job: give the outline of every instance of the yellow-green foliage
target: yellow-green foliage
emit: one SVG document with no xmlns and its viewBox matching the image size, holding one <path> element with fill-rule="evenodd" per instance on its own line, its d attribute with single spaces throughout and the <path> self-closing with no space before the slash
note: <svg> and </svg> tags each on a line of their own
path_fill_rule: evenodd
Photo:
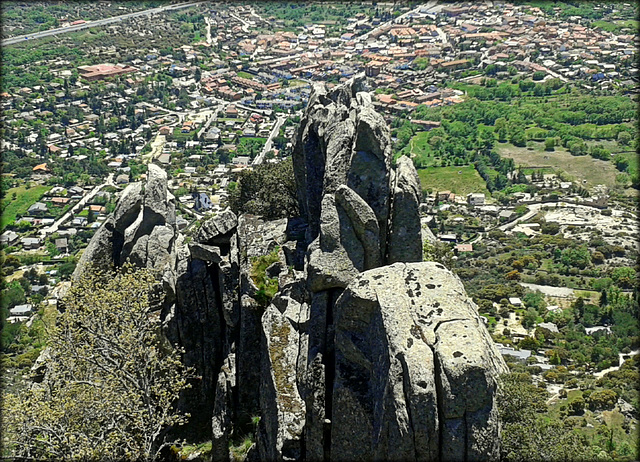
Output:
<svg viewBox="0 0 640 462">
<path fill-rule="evenodd" d="M 266 305 L 271 300 L 278 290 L 278 282 L 277 278 L 269 278 L 266 274 L 266 269 L 271 265 L 280 260 L 278 255 L 280 248 L 276 247 L 273 251 L 266 255 L 252 258 L 252 264 L 250 274 L 251 278 L 259 290 L 254 298 L 261 304 Z"/>
<path fill-rule="evenodd" d="M 449 190 L 460 196 L 464 196 L 469 193 L 484 193 L 489 198 L 490 194 L 486 187 L 486 183 L 480 176 L 473 166 L 451 166 L 449 167 L 431 167 L 418 170 L 421 184 L 422 190 L 426 192 L 433 191 L 442 191 Z"/>
<path fill-rule="evenodd" d="M 173 349 L 158 337 L 159 319 L 150 312 L 152 291 L 157 281 L 148 270 L 136 270 L 128 266 L 115 273 L 91 271 L 74 283 L 64 300 L 65 311 L 59 315 L 48 339 L 48 350 L 46 387 L 34 387 L 17 394 L 5 394 L 2 404 L 4 446 L 13 457 L 46 460 L 147 460 L 155 457 L 161 443 L 159 437 L 166 427 L 185 423 L 188 416 L 177 413 L 173 406 L 181 391 L 189 386 L 186 381 L 193 376 L 192 371 L 183 367 L 180 360 L 181 352 Z M 26 361 L 32 358 L 19 358 Z"/>
<path fill-rule="evenodd" d="M 179 448 L 172 447 L 177 457 L 181 460 L 194 460 L 199 461 L 210 460 L 211 456 L 212 444 L 211 440 L 203 443 L 185 445 L 178 449 Z"/>
<path fill-rule="evenodd" d="M 231 461 L 236 462 L 240 462 L 244 461 L 249 450 L 253 444 L 253 438 L 247 435 L 238 445 L 232 445 L 230 448 Z"/>
</svg>

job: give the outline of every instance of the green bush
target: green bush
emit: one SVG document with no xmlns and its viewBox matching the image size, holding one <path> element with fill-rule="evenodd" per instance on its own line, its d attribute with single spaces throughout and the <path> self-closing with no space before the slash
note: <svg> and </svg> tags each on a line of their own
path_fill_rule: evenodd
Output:
<svg viewBox="0 0 640 462">
<path fill-rule="evenodd" d="M 252 280 L 258 288 L 254 298 L 260 305 L 265 306 L 267 305 L 279 289 L 278 280 L 277 278 L 270 278 L 266 276 L 266 269 L 272 264 L 279 261 L 279 253 L 280 247 L 276 247 L 273 251 L 266 255 L 252 258 L 250 276 Z"/>
</svg>

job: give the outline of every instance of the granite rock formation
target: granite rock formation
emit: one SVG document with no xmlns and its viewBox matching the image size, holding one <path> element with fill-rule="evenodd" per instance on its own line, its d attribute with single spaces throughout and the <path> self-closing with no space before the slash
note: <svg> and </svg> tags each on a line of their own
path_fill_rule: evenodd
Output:
<svg viewBox="0 0 640 462">
<path fill-rule="evenodd" d="M 202 222 L 189 241 L 175 227 L 175 200 L 167 190 L 166 173 L 150 164 L 145 185 L 133 183 L 124 190 L 115 211 L 97 232 L 82 257 L 75 276 L 80 275 L 89 263 L 111 266 L 129 262 L 156 271 L 164 292 L 159 308 L 166 338 L 185 349 L 184 360 L 202 378 L 183 394 L 178 406 L 192 414 L 191 426 L 212 438 L 213 460 L 228 460 L 231 436 L 247 431 L 254 417 L 259 417 L 256 442 L 248 456 L 250 460 L 490 460 L 498 457 L 500 427 L 496 409 L 497 375 L 507 370 L 459 279 L 440 264 L 423 262 L 419 180 L 410 158 L 400 158 L 393 167 L 389 130 L 382 116 L 375 111 L 362 76 L 334 88 L 315 86 L 294 140 L 293 159 L 301 217 L 271 221 L 225 211 Z M 266 304 L 252 278 L 253 259 L 273 252 L 279 260 L 267 267 L 266 276 L 278 281 L 279 292 Z"/>
</svg>

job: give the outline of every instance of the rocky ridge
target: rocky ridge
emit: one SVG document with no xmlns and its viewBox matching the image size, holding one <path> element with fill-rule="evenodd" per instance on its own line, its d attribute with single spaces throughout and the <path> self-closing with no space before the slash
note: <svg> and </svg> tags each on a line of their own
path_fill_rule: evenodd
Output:
<svg viewBox="0 0 640 462">
<path fill-rule="evenodd" d="M 156 271 L 163 288 L 158 308 L 167 338 L 185 349 L 184 361 L 202 377 L 183 395 L 179 406 L 193 415 L 191 425 L 212 436 L 214 460 L 228 460 L 230 436 L 246 427 L 253 416 L 260 416 L 256 443 L 248 456 L 253 460 L 460 460 L 497 459 L 500 427 L 496 409 L 497 376 L 507 369 L 458 278 L 440 264 L 422 261 L 422 237 L 418 210 L 420 195 L 419 179 L 411 160 L 402 156 L 392 168 L 391 140 L 384 120 L 374 109 L 363 76 L 331 89 L 315 86 L 294 141 L 293 162 L 302 217 L 267 222 L 258 217 L 225 211 L 203 222 L 189 242 L 175 227 L 175 200 L 167 190 L 166 172 L 150 164 L 146 184 L 133 183 L 124 190 L 115 211 L 99 229 L 82 256 L 74 277 L 78 277 L 89 263 L 110 266 L 129 262 Z M 267 268 L 267 276 L 278 279 L 278 292 L 268 304 L 259 304 L 258 289 L 251 276 L 253 258 L 275 251 L 279 260 Z"/>
</svg>

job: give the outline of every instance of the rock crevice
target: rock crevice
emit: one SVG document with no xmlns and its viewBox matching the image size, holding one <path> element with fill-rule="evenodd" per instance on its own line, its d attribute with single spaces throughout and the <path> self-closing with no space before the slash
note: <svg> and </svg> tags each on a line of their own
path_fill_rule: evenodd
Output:
<svg viewBox="0 0 640 462">
<path fill-rule="evenodd" d="M 389 127 L 373 107 L 364 75 L 331 89 L 315 86 L 294 140 L 293 158 L 301 218 L 267 222 L 258 217 L 225 211 L 202 222 L 190 243 L 175 227 L 175 198 L 168 192 L 166 172 L 150 164 L 146 184 L 133 183 L 124 190 L 115 211 L 99 229 L 80 260 L 75 277 L 90 263 L 115 267 L 127 261 L 156 271 L 165 293 L 159 307 L 166 337 L 185 351 L 183 359 L 201 377 L 181 398 L 178 407 L 192 414 L 192 427 L 213 439 L 213 460 L 229 460 L 228 442 L 251 427 L 252 419 L 259 417 L 256 445 L 249 451 L 251 460 L 490 460 L 499 457 L 499 425 L 496 405 L 497 377 L 507 369 L 460 280 L 442 265 L 423 261 L 419 209 L 421 189 L 418 176 L 410 158 L 400 157 L 393 168 Z M 272 253 L 278 260 L 267 268 L 265 276 L 278 281 L 279 292 L 266 303 L 252 278 L 254 259 Z"/>
</svg>

